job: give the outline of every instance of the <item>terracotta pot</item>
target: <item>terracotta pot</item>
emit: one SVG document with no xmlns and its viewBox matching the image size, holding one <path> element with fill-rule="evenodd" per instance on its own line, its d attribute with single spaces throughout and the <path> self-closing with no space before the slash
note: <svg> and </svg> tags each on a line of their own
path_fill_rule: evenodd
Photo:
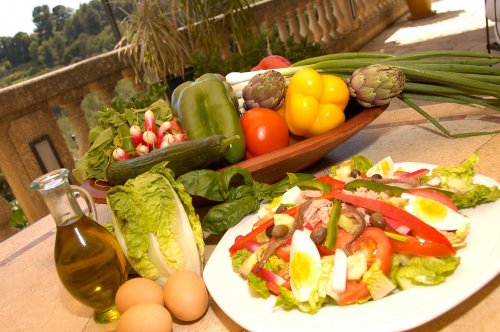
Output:
<svg viewBox="0 0 500 332">
<path fill-rule="evenodd" d="M 409 9 L 411 14 L 410 18 L 416 19 L 426 17 L 435 14 L 435 11 L 432 10 L 432 0 L 406 0 Z"/>
</svg>

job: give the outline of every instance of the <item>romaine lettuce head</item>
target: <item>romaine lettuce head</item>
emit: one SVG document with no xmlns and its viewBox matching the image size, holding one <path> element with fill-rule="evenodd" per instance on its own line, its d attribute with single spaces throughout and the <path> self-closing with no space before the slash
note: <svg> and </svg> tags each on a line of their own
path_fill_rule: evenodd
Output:
<svg viewBox="0 0 500 332">
<path fill-rule="evenodd" d="M 142 276 L 162 283 L 176 270 L 187 269 L 201 274 L 204 249 L 203 234 L 200 221 L 192 205 L 191 197 L 185 192 L 183 186 L 175 181 L 173 172 L 166 167 L 166 163 L 162 163 L 155 166 L 149 171 L 129 180 L 124 185 L 112 187 L 107 195 L 107 202 L 110 208 L 115 234 L 132 267 Z"/>
</svg>

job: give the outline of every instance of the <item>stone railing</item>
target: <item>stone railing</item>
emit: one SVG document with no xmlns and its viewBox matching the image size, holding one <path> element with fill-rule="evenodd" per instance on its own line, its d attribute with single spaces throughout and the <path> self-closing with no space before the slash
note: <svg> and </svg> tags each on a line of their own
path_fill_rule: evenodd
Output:
<svg viewBox="0 0 500 332">
<path fill-rule="evenodd" d="M 80 105 L 85 95 L 91 92 L 98 94 L 106 105 L 112 99 L 116 82 L 124 78 L 134 82 L 133 72 L 119 60 L 117 51 L 112 51 L 0 90 L 0 167 L 29 221 L 34 222 L 48 213 L 40 196 L 29 189 L 30 181 L 56 166 L 74 169 L 74 158 L 65 142 L 52 111 L 52 106 L 58 106 L 65 110 L 74 127 L 80 156 L 88 149 L 87 137 L 89 128 Z M 263 31 L 274 29 L 278 32 L 281 39 L 306 37 L 321 44 L 332 52 L 355 51 L 408 11 L 405 0 L 264 0 L 254 6 L 255 13 Z M 48 148 L 52 159 L 44 160 L 36 153 L 35 144 L 40 141 L 42 148 Z"/>
</svg>

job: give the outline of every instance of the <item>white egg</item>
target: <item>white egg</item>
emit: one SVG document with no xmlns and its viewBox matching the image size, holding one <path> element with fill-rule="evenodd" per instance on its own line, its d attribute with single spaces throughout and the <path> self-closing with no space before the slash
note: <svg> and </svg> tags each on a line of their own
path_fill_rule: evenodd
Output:
<svg viewBox="0 0 500 332">
<path fill-rule="evenodd" d="M 421 220 L 437 229 L 450 231 L 457 229 L 465 223 L 469 222 L 468 218 L 438 202 L 430 199 L 409 194 L 404 193 L 400 196 L 408 201 L 404 207 L 404 209 Z"/>
<path fill-rule="evenodd" d="M 298 200 L 301 196 L 302 191 L 301 190 L 298 186 L 294 186 L 288 190 L 284 193 L 282 198 L 280 204 L 291 205 L 295 205 Z"/>
<path fill-rule="evenodd" d="M 392 158 L 388 156 L 379 161 L 369 169 L 366 173 L 366 175 L 370 177 L 371 176 L 375 174 L 378 174 L 385 178 L 386 177 L 390 177 L 394 175 L 394 164 Z"/>
<path fill-rule="evenodd" d="M 312 292 L 318 288 L 318 282 L 320 277 L 321 267 L 320 255 L 315 244 L 314 244 L 309 235 L 302 231 L 296 230 L 292 238 L 290 257 L 290 279 L 292 292 L 297 299 L 302 302 L 308 301 Z"/>
</svg>

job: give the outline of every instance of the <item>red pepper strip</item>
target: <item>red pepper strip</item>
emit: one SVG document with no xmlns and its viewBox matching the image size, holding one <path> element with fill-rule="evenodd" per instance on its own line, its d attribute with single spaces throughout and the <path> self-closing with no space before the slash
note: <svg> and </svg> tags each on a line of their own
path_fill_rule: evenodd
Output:
<svg viewBox="0 0 500 332">
<path fill-rule="evenodd" d="M 424 239 L 444 244 L 451 250 L 450 255 L 455 252 L 452 245 L 445 236 L 433 227 L 423 222 L 419 219 L 406 211 L 384 202 L 369 198 L 335 192 L 331 192 L 322 196 L 323 198 L 330 199 L 337 198 L 344 202 L 358 206 L 367 209 L 378 212 L 403 224 L 410 228 L 415 235 Z"/>
<path fill-rule="evenodd" d="M 404 174 L 402 174 L 398 177 L 403 178 L 418 178 L 425 175 L 429 173 L 430 170 L 428 169 L 420 169 L 413 172 L 409 172 Z"/>
<path fill-rule="evenodd" d="M 345 185 L 345 182 L 335 179 L 328 175 L 324 175 L 317 178 L 315 179 L 317 180 L 325 183 L 329 185 L 330 185 L 332 191 L 339 191 L 343 189 Z"/>
<path fill-rule="evenodd" d="M 260 225 L 247 234 L 243 236 L 239 237 L 235 239 L 235 243 L 229 248 L 229 251 L 231 256 L 236 252 L 241 249 L 245 247 L 246 243 L 254 239 L 259 234 L 264 231 L 269 227 L 274 224 L 274 218 L 270 218 L 270 219 Z M 292 215 L 296 214 L 298 210 L 298 205 L 290 208 L 283 212 L 284 214 Z"/>
<path fill-rule="evenodd" d="M 415 255 L 421 256 L 442 257 L 447 257 L 453 254 L 446 245 L 442 243 L 438 243 L 431 241 L 419 239 L 413 236 L 405 235 L 406 239 L 404 242 L 388 238 L 394 251 L 396 252 Z"/>
</svg>

